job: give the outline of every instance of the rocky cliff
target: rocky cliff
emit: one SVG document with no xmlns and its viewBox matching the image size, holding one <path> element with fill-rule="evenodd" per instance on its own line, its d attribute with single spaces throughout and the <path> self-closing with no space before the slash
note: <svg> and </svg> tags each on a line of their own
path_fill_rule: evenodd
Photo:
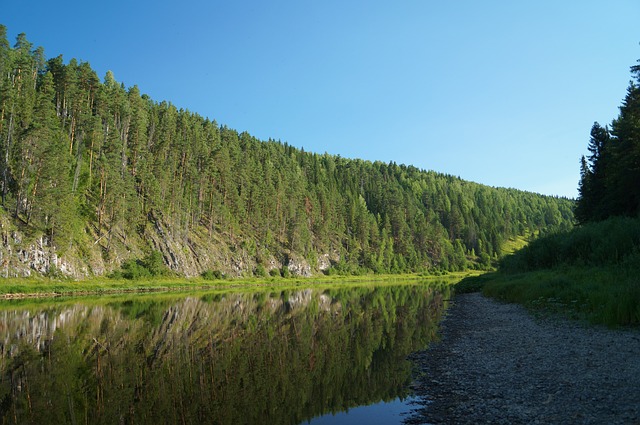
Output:
<svg viewBox="0 0 640 425">
<path fill-rule="evenodd" d="M 115 228 L 110 235 L 95 235 L 88 229 L 66 247 L 52 245 L 50 239 L 42 233 L 28 234 L 4 214 L 0 214 L 0 277 L 52 276 L 69 277 L 78 279 L 104 275 L 119 269 L 126 260 L 142 258 L 151 251 L 161 252 L 164 264 L 179 275 L 194 277 L 208 270 L 217 270 L 228 276 L 253 275 L 260 264 L 267 274 L 273 269 L 282 270 L 285 266 L 292 275 L 308 277 L 328 269 L 340 257 L 337 252 L 315 254 L 313 265 L 303 256 L 285 249 L 277 250 L 275 254 L 254 243 L 249 245 L 244 241 L 225 242 L 222 235 L 210 234 L 204 229 L 183 232 L 174 230 L 161 220 L 153 220 L 140 235 L 130 235 Z"/>
</svg>

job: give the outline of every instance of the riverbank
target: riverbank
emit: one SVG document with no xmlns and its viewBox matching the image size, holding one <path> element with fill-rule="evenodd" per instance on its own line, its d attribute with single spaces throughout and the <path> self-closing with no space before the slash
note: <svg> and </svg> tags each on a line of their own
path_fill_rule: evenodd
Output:
<svg viewBox="0 0 640 425">
<path fill-rule="evenodd" d="M 479 271 L 468 271 L 464 272 L 454 272 L 439 276 L 435 275 L 411 274 L 382 275 L 340 276 L 327 276 L 280 278 L 236 278 L 209 280 L 198 278 L 162 278 L 134 280 L 97 278 L 77 281 L 69 280 L 56 280 L 44 278 L 20 278 L 0 279 L 0 299 L 43 298 L 65 296 L 104 295 L 123 293 L 136 293 L 180 291 L 215 290 L 229 290 L 243 288 L 251 288 L 262 289 L 271 287 L 278 288 L 324 285 L 360 284 L 400 282 L 426 282 L 441 281 L 453 284 L 464 278 L 480 275 Z"/>
<path fill-rule="evenodd" d="M 591 327 L 553 315 L 533 317 L 523 306 L 501 303 L 477 293 L 457 295 L 442 324 L 442 340 L 426 351 L 415 354 L 413 358 L 421 372 L 414 384 L 419 402 L 413 415 L 407 418 L 406 423 L 458 424 L 500 423 L 519 424 L 548 424 L 567 423 L 590 424 L 625 424 L 640 423 L 640 330 L 613 330 L 600 327 Z"/>
<path fill-rule="evenodd" d="M 640 287 L 638 280 L 640 269 L 640 218 L 613 217 L 604 221 L 584 224 L 577 226 L 568 232 L 553 233 L 533 240 L 525 247 L 501 259 L 496 273 L 488 273 L 478 278 L 466 279 L 456 286 L 456 290 L 482 290 L 483 294 L 504 301 L 518 303 L 534 309 L 557 311 L 568 316 L 587 320 L 593 323 L 611 326 L 640 326 Z"/>
</svg>

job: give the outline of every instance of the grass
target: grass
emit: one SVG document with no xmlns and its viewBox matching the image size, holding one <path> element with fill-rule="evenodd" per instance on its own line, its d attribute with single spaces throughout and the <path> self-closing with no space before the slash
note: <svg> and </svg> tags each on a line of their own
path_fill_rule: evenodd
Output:
<svg viewBox="0 0 640 425">
<path fill-rule="evenodd" d="M 509 302 L 519 303 L 536 310 L 558 313 L 569 317 L 588 320 L 589 322 L 611 326 L 640 326 L 640 218 L 613 217 L 607 220 L 576 227 L 572 230 L 539 238 L 501 260 L 498 272 L 464 279 L 456 285 L 456 292 L 482 291 L 486 295 Z"/>
<path fill-rule="evenodd" d="M 529 231 L 524 236 L 518 236 L 510 238 L 502 244 L 501 249 L 503 255 L 511 254 L 523 248 L 528 245 L 530 237 L 535 237 L 535 234 L 532 235 Z"/>
<path fill-rule="evenodd" d="M 637 255 L 640 250 L 640 219 L 634 218 L 616 217 L 604 221 L 576 227 L 571 231 L 554 234 L 534 240 L 524 248 L 513 254 L 502 259 L 499 269 L 509 272 L 520 272 L 571 266 L 586 267 L 595 266 L 599 267 L 617 265 L 636 261 L 635 265 L 640 270 L 640 263 L 637 259 Z"/>
<path fill-rule="evenodd" d="M 398 282 L 434 280 L 446 280 L 453 283 L 465 277 L 478 274 L 476 272 L 458 272 L 440 276 L 433 276 L 418 274 L 343 276 L 323 276 L 304 278 L 299 277 L 291 278 L 238 278 L 218 280 L 208 280 L 200 278 L 159 278 L 140 280 L 136 280 L 96 278 L 78 281 L 64 280 L 53 280 L 45 278 L 16 278 L 0 279 L 0 298 L 51 297 L 81 295 L 101 295 L 138 292 L 158 292 L 181 291 L 210 290 L 214 289 L 225 290 L 244 288 L 269 288 L 296 287 L 314 285 L 327 285 L 352 283 L 391 282 Z"/>
<path fill-rule="evenodd" d="M 613 327 L 620 326 L 640 326 L 640 286 L 637 275 L 633 269 L 614 267 L 578 267 L 574 266 L 512 274 L 497 272 L 463 279 L 456 286 L 456 293 L 476 291 L 480 291 L 485 295 L 507 302 L 519 303 L 533 310 L 557 313 L 570 318 L 588 321 L 595 324 L 602 324 Z"/>
</svg>

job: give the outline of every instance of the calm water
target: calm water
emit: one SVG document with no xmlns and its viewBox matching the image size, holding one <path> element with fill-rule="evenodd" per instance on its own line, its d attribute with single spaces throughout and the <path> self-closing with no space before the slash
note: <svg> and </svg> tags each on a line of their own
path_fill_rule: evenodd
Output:
<svg viewBox="0 0 640 425">
<path fill-rule="evenodd" d="M 79 298 L 69 301 L 42 301 L 17 304 L 0 303 L 0 423 L 39 424 L 85 423 L 286 424 L 401 423 L 407 407 L 413 365 L 405 359 L 409 353 L 426 347 L 436 334 L 436 325 L 448 296 L 445 285 L 392 285 L 320 290 L 308 289 L 264 292 L 137 296 L 102 299 Z"/>
</svg>

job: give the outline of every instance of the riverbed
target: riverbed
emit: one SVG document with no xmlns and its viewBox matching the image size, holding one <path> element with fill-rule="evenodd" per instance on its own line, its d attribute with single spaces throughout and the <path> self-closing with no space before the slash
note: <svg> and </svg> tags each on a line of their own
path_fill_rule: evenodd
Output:
<svg viewBox="0 0 640 425">
<path fill-rule="evenodd" d="M 501 303 L 475 293 L 456 296 L 442 324 L 442 341 L 413 356 L 423 373 L 414 384 L 421 407 L 407 419 L 407 423 L 459 424 L 640 424 L 640 332 L 636 329 L 614 330 L 560 318 L 554 315 L 535 316 L 519 305 Z"/>
</svg>

